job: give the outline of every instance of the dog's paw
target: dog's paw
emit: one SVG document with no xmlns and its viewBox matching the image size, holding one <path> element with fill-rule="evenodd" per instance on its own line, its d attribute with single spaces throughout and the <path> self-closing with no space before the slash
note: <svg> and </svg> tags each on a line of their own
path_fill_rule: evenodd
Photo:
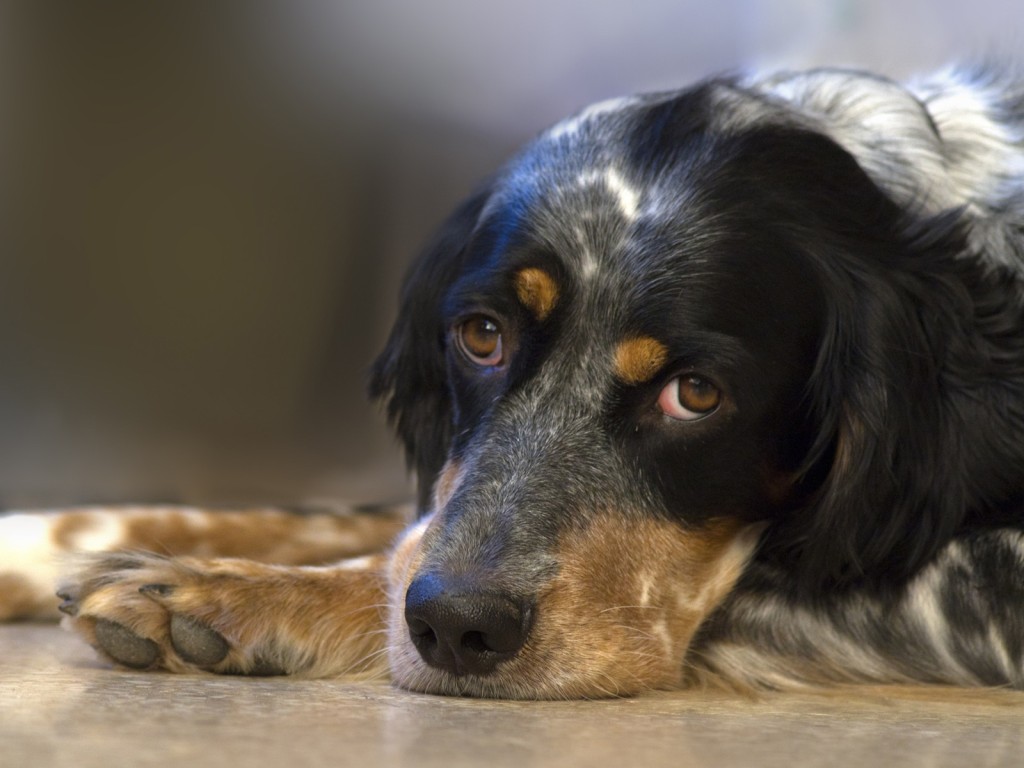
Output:
<svg viewBox="0 0 1024 768">
<path fill-rule="evenodd" d="M 65 626 L 82 636 L 109 660 L 130 669 L 253 675 L 258 676 L 293 674 L 314 677 L 357 674 L 375 676 L 383 671 L 383 558 L 374 556 L 345 561 L 334 567 L 284 567 L 231 559 L 170 558 L 149 554 L 119 553 L 94 556 L 83 562 L 76 575 L 59 590 Z"/>
<path fill-rule="evenodd" d="M 265 609 L 275 601 L 267 589 L 288 589 L 287 574 L 273 574 L 273 567 L 242 561 L 205 561 L 189 558 L 173 559 L 150 554 L 119 553 L 91 557 L 59 591 L 65 626 L 82 636 L 105 657 L 119 665 L 138 670 L 162 669 L 177 672 L 207 671 L 228 674 L 269 675 L 299 673 L 305 665 L 293 646 L 281 645 L 273 611 Z"/>
</svg>

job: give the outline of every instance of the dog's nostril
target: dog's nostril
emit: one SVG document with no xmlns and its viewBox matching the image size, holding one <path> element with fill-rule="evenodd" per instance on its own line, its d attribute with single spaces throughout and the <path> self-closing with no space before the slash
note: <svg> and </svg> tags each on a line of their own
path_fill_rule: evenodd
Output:
<svg viewBox="0 0 1024 768">
<path fill-rule="evenodd" d="M 433 630 L 429 624 L 422 620 L 416 618 L 407 621 L 410 634 L 416 638 L 418 642 L 427 643 L 436 643 L 437 639 Z"/>
<path fill-rule="evenodd" d="M 423 659 L 432 666 L 457 674 L 488 674 L 502 661 L 513 657 L 525 643 L 529 630 L 529 612 L 522 602 L 502 593 L 470 591 L 458 586 L 451 586 L 443 579 L 430 573 L 413 579 L 407 592 L 405 616 L 411 640 Z"/>
<path fill-rule="evenodd" d="M 486 642 L 482 633 L 477 631 L 472 631 L 464 634 L 461 640 L 461 646 L 472 652 L 479 653 L 483 653 L 494 650 Z"/>
</svg>

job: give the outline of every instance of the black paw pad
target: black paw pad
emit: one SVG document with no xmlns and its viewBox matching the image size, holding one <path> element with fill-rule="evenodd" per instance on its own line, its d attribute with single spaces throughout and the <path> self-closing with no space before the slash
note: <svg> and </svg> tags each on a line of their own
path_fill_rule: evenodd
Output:
<svg viewBox="0 0 1024 768">
<path fill-rule="evenodd" d="M 202 667 L 212 666 L 220 662 L 227 656 L 229 649 L 228 643 L 221 635 L 205 625 L 191 618 L 175 614 L 171 616 L 170 628 L 171 640 L 174 650 L 183 661 Z"/>
<path fill-rule="evenodd" d="M 159 655 L 159 649 L 154 641 L 141 637 L 120 624 L 109 620 L 101 619 L 96 621 L 94 629 L 96 641 L 104 651 L 113 659 L 124 666 L 135 669 L 144 669 L 154 665 Z"/>
</svg>

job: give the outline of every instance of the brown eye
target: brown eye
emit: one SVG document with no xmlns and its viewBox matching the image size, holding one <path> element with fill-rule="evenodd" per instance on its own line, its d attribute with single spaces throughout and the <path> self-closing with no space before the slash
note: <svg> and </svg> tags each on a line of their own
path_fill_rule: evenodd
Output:
<svg viewBox="0 0 1024 768">
<path fill-rule="evenodd" d="M 670 381 L 663 389 L 658 398 L 658 404 L 663 413 L 674 419 L 685 421 L 693 421 L 704 417 L 716 410 L 721 401 L 721 391 L 712 383 L 700 376 L 691 374 L 678 377 Z"/>
<path fill-rule="evenodd" d="M 472 363 L 484 367 L 492 367 L 500 365 L 503 360 L 503 347 L 501 329 L 495 320 L 485 315 L 478 315 L 470 318 L 459 325 L 456 331 L 457 342 L 460 350 Z"/>
</svg>

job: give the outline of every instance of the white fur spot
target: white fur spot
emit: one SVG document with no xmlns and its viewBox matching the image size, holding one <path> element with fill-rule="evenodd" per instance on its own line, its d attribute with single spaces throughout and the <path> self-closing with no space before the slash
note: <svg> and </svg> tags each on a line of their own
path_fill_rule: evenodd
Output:
<svg viewBox="0 0 1024 768">
<path fill-rule="evenodd" d="M 635 102 L 636 98 L 630 97 L 608 99 L 589 106 L 576 115 L 560 122 L 547 131 L 546 137 L 555 140 L 572 136 L 579 132 L 582 126 L 597 116 L 610 114 L 619 111 Z"/>
<path fill-rule="evenodd" d="M 638 601 L 638 605 L 645 607 L 649 605 L 651 600 L 651 592 L 653 585 L 653 578 L 651 574 L 646 573 L 641 575 L 640 581 L 641 585 L 640 593 Z"/>
<path fill-rule="evenodd" d="M 639 194 L 635 188 L 629 186 L 614 169 L 609 168 L 604 175 L 605 184 L 609 191 L 616 197 L 620 210 L 625 218 L 629 221 L 635 220 L 638 214 Z"/>
<path fill-rule="evenodd" d="M 606 190 L 616 201 L 619 211 L 627 221 L 632 222 L 637 218 L 639 212 L 640 192 L 625 181 L 616 169 L 609 167 L 602 172 L 596 171 L 588 171 L 578 174 L 577 183 L 580 188 L 603 186 Z"/>
<path fill-rule="evenodd" d="M 665 620 L 660 618 L 651 625 L 651 635 L 655 638 L 662 644 L 666 656 L 672 656 L 672 639 Z"/>
<path fill-rule="evenodd" d="M 676 605 L 680 611 L 695 611 L 703 614 L 731 588 L 748 563 L 754 552 L 766 525 L 762 524 L 753 524 L 742 529 L 730 543 L 719 559 L 713 572 L 708 580 L 695 590 L 693 585 L 679 584 L 676 591 Z"/>
<path fill-rule="evenodd" d="M 110 550 L 116 548 L 123 543 L 125 531 L 124 521 L 121 516 L 115 513 L 107 513 L 99 512 L 91 515 L 90 525 L 75 533 L 69 538 L 70 548 L 75 551 L 89 552 Z"/>
<path fill-rule="evenodd" d="M 53 518 L 49 515 L 12 513 L 0 517 L 0 574 L 11 575 L 21 579 L 39 593 L 41 599 L 53 596 L 59 576 L 57 558 L 60 553 L 53 541 Z"/>
<path fill-rule="evenodd" d="M 355 571 L 359 571 L 368 570 L 379 562 L 379 556 L 373 555 L 367 555 L 367 556 L 345 559 L 332 566 L 332 569 Z"/>
<path fill-rule="evenodd" d="M 989 624 L 987 635 L 992 654 L 999 664 L 1002 672 L 1010 680 L 1019 680 L 1020 672 L 1016 664 L 1009 653 L 1005 639 L 1001 631 L 994 625 Z"/>
<path fill-rule="evenodd" d="M 576 225 L 574 232 L 580 247 L 580 277 L 585 280 L 591 279 L 598 271 L 599 266 L 598 261 L 588 243 L 586 233 L 582 227 Z"/>
</svg>

